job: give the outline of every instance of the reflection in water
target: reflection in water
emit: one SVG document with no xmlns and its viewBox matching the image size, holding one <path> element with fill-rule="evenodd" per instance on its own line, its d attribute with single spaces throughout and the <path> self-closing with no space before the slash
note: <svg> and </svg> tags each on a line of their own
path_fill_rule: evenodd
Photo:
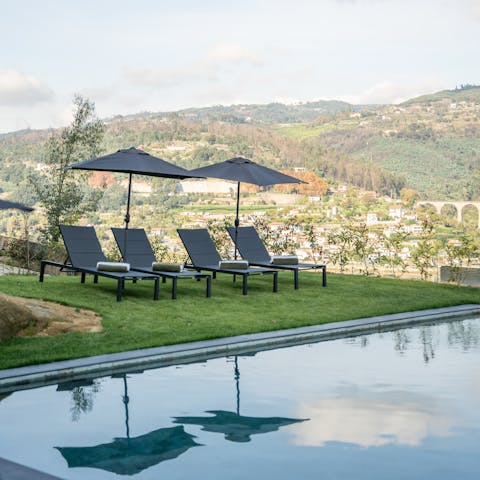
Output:
<svg viewBox="0 0 480 480">
<path fill-rule="evenodd" d="M 478 323 L 471 322 L 465 321 L 467 322 L 452 322 L 447 325 L 448 328 L 447 339 L 449 346 L 460 346 L 465 351 L 467 351 L 478 346 L 479 345 L 480 333 Z"/>
<path fill-rule="evenodd" d="M 433 343 L 433 339 L 432 330 L 430 327 L 419 327 L 419 335 L 421 343 L 423 347 L 423 358 L 425 363 L 428 363 L 429 361 L 434 359 L 435 355 L 435 351 Z"/>
<path fill-rule="evenodd" d="M 193 441 L 194 436 L 184 431 L 183 425 L 174 427 L 162 428 L 134 438 L 116 438 L 113 442 L 89 447 L 56 447 L 67 461 L 69 467 L 88 467 L 101 469 L 122 475 L 134 475 L 147 468 L 167 460 L 174 459 L 192 447 L 201 445 Z"/>
<path fill-rule="evenodd" d="M 95 395 L 101 390 L 101 384 L 99 380 L 87 379 L 89 380 L 81 380 L 59 383 L 57 387 L 57 391 L 71 391 L 72 395 L 72 402 L 73 404 L 70 410 L 72 421 L 78 421 L 82 413 L 89 413 L 93 408 Z"/>
<path fill-rule="evenodd" d="M 450 436 L 453 428 L 460 424 L 441 410 L 433 400 L 406 392 L 351 392 L 335 398 L 328 398 L 312 403 L 299 405 L 298 415 L 310 417 L 310 422 L 294 426 L 295 444 L 305 446 L 323 446 L 329 442 L 341 442 L 354 444 L 363 447 L 381 446 L 389 444 L 415 446 L 419 446 L 423 440 L 430 436 L 443 437 Z"/>
<path fill-rule="evenodd" d="M 394 344 L 395 350 L 399 352 L 399 353 L 403 355 L 408 349 L 410 342 L 411 342 L 410 337 L 406 330 L 398 330 L 400 331 L 395 331 L 393 332 Z"/>
<path fill-rule="evenodd" d="M 435 352 L 439 345 L 439 341 L 434 339 L 433 334 L 435 330 L 432 326 L 421 326 L 416 328 L 394 331 L 392 333 L 394 340 L 395 350 L 403 355 L 413 343 L 411 338 L 412 334 L 417 333 L 423 349 L 422 353 L 424 362 L 428 363 L 435 358 Z M 480 334 L 478 326 L 478 322 L 465 320 L 467 321 L 454 321 L 446 323 L 447 333 L 447 342 L 450 347 L 461 347 L 465 352 L 472 348 L 476 348 L 479 344 Z"/>
<path fill-rule="evenodd" d="M 223 433 L 226 440 L 237 442 L 248 442 L 251 440 L 250 435 L 265 433 L 276 431 L 283 426 L 305 421 L 307 419 L 297 419 L 277 417 L 253 417 L 243 416 L 233 412 L 218 410 L 204 412 L 214 415 L 207 417 L 202 416 L 196 417 L 174 417 L 174 423 L 197 425 L 201 425 L 203 430 L 216 433 Z"/>
<path fill-rule="evenodd" d="M 0 394 L 0 401 L 1 401 L 6 398 L 12 394 L 12 392 L 8 393 L 6 393 Z"/>
<path fill-rule="evenodd" d="M 238 356 L 234 356 L 234 376 L 236 392 L 236 413 L 222 410 L 214 410 L 205 412 L 214 415 L 209 417 L 195 417 L 191 416 L 179 417 L 174 417 L 174 423 L 197 425 L 202 425 L 202 430 L 217 433 L 223 433 L 226 440 L 237 442 L 249 442 L 251 435 L 271 432 L 276 431 L 282 426 L 305 421 L 305 419 L 296 419 L 277 417 L 252 417 L 240 415 L 240 370 L 238 364 Z"/>
</svg>

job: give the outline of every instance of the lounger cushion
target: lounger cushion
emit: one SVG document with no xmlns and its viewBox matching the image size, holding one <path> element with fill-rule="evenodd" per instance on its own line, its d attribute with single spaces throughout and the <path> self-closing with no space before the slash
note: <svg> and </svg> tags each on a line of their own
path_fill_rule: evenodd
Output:
<svg viewBox="0 0 480 480">
<path fill-rule="evenodd" d="M 299 261 L 297 256 L 293 255 L 285 255 L 283 256 L 272 256 L 271 259 L 271 264 L 274 265 L 298 265 Z"/>
<path fill-rule="evenodd" d="M 114 262 L 98 262 L 97 265 L 97 269 L 100 271 L 121 272 L 128 272 L 130 269 L 130 264 L 128 263 Z"/>
<path fill-rule="evenodd" d="M 219 269 L 248 269 L 249 265 L 248 261 L 242 260 L 223 260 L 219 262 Z"/>
<path fill-rule="evenodd" d="M 177 272 L 182 272 L 184 268 L 185 267 L 181 264 L 174 263 L 160 262 L 152 262 L 152 270 L 155 271 Z"/>
</svg>

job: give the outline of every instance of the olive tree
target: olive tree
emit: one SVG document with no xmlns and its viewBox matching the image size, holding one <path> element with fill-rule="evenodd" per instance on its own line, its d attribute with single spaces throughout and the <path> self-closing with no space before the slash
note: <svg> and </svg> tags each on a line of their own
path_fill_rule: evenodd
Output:
<svg viewBox="0 0 480 480">
<path fill-rule="evenodd" d="M 59 224 L 64 223 L 73 223 L 86 212 L 95 209 L 102 191 L 91 189 L 86 182 L 86 174 L 63 169 L 68 165 L 79 161 L 88 159 L 98 155 L 104 134 L 105 126 L 96 116 L 94 103 L 79 96 L 74 97 L 74 117 L 71 124 L 51 136 L 46 145 L 45 160 L 47 167 L 43 170 L 41 175 L 30 175 L 30 181 L 33 187 L 46 216 L 46 224 L 42 230 L 43 238 L 49 245 L 54 246 L 58 244 L 59 236 Z"/>
</svg>

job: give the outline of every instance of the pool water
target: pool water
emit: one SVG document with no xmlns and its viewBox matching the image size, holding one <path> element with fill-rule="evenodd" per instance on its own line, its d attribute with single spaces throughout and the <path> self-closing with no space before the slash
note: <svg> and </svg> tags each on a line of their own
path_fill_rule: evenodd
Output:
<svg viewBox="0 0 480 480">
<path fill-rule="evenodd" d="M 139 479 L 243 479 L 247 478 L 304 479 L 480 479 L 480 319 L 468 319 L 383 333 L 260 352 L 254 355 L 213 359 L 203 363 L 169 367 L 81 382 L 72 382 L 0 395 L 0 457 L 67 479 L 95 480 L 128 477 Z"/>
</svg>

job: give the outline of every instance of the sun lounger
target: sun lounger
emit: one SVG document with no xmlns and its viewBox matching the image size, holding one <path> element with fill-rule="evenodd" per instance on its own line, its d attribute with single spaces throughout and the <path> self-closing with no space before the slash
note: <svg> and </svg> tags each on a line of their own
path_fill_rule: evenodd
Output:
<svg viewBox="0 0 480 480">
<path fill-rule="evenodd" d="M 148 238 L 144 229 L 134 229 L 112 228 L 113 234 L 123 258 L 125 262 L 128 262 L 132 267 L 139 271 L 156 275 L 161 277 L 164 282 L 167 278 L 172 280 L 172 299 L 175 299 L 177 295 L 177 283 L 178 279 L 198 279 L 205 278 L 206 282 L 206 296 L 211 297 L 211 275 L 193 270 L 171 271 L 154 269 L 156 258 Z M 164 268 L 174 270 L 175 265 L 164 264 Z M 162 267 L 158 263 L 155 267 Z"/>
<path fill-rule="evenodd" d="M 102 251 L 98 238 L 93 227 L 75 226 L 60 225 L 60 231 L 67 251 L 69 263 L 60 263 L 42 259 L 39 280 L 43 283 L 45 268 L 48 265 L 58 267 L 62 270 L 72 271 L 81 273 L 81 283 L 85 283 L 86 274 L 94 275 L 94 283 L 98 283 L 98 277 L 104 277 L 113 279 L 117 281 L 117 301 L 121 301 L 124 288 L 125 280 L 133 280 L 134 282 L 141 279 L 154 280 L 154 300 L 158 300 L 159 290 L 159 277 L 155 275 L 146 273 L 131 269 L 127 271 L 111 271 L 97 268 L 98 262 L 107 262 L 104 268 L 108 268 L 108 263 L 105 256 Z M 111 269 L 118 270 L 118 264 Z"/>
<path fill-rule="evenodd" d="M 317 269 L 322 269 L 322 286 L 326 286 L 327 282 L 326 269 L 326 264 L 302 263 L 295 264 L 287 263 L 287 258 L 284 264 L 278 263 L 278 257 L 275 264 L 272 263 L 272 259 L 258 233 L 253 226 L 238 227 L 237 236 L 237 248 L 243 259 L 247 260 L 249 264 L 264 267 L 293 271 L 294 275 L 294 288 L 298 290 L 299 284 L 298 274 L 300 270 Z M 235 243 L 235 227 L 227 227 L 227 232 Z"/>
<path fill-rule="evenodd" d="M 273 291 L 278 292 L 278 275 L 276 270 L 263 268 L 253 267 L 230 269 L 232 268 L 221 268 L 220 263 L 222 260 L 207 229 L 177 229 L 178 233 L 191 261 L 191 267 L 199 271 L 204 270 L 213 272 L 214 279 L 217 272 L 229 274 L 242 277 L 242 291 L 245 296 L 248 292 L 248 276 L 255 275 L 269 274 L 273 276 Z"/>
</svg>

